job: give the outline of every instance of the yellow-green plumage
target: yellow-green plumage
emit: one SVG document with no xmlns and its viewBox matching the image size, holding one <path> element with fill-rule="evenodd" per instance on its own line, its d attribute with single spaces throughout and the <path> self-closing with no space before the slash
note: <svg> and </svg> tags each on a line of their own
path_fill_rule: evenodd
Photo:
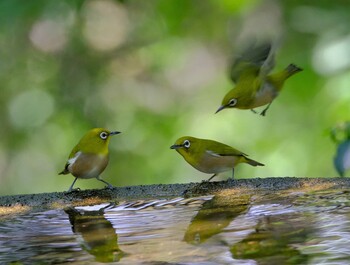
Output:
<svg viewBox="0 0 350 265">
<path fill-rule="evenodd" d="M 101 128 L 95 128 L 86 133 L 79 142 L 73 149 L 69 157 L 70 158 L 74 156 L 74 155 L 77 151 L 81 151 L 84 153 L 89 153 L 105 155 L 108 154 L 108 148 L 110 140 L 110 137 L 108 137 L 104 140 L 100 137 L 99 136 L 102 132 L 106 132 L 109 135 L 111 132 L 108 130 Z"/>
<path fill-rule="evenodd" d="M 201 139 L 189 136 L 185 136 L 176 140 L 175 144 L 171 146 L 171 149 L 175 149 L 178 153 L 182 155 L 185 160 L 192 166 L 198 170 L 205 173 L 215 174 L 209 180 L 217 174 L 229 170 L 233 170 L 236 165 L 240 163 L 246 163 L 253 166 L 263 166 L 263 164 L 256 161 L 248 158 L 246 154 L 232 147 L 222 143 L 216 141 L 205 139 Z"/>
<path fill-rule="evenodd" d="M 108 164 L 109 156 L 108 148 L 111 136 L 120 133 L 115 131 L 113 132 L 103 128 L 94 128 L 85 134 L 71 152 L 68 158 L 68 160 L 63 171 L 58 174 L 67 174 L 71 173 L 75 178 L 73 183 L 69 189 L 71 191 L 75 182 L 79 178 L 85 179 L 92 178 L 96 178 L 111 187 L 112 185 L 103 180 L 98 177 L 104 170 Z"/>
<path fill-rule="evenodd" d="M 269 104 L 260 115 L 265 115 L 266 112 L 273 100 L 276 98 L 283 87 L 285 80 L 296 73 L 297 73 L 303 70 L 293 64 L 288 65 L 284 70 L 273 74 L 269 74 L 274 65 L 274 56 L 270 44 L 266 44 L 253 48 L 247 49 L 234 63 L 231 70 L 231 80 L 236 83 L 235 88 L 231 89 L 224 97 L 220 106 L 217 112 L 227 108 L 252 109 Z"/>
</svg>

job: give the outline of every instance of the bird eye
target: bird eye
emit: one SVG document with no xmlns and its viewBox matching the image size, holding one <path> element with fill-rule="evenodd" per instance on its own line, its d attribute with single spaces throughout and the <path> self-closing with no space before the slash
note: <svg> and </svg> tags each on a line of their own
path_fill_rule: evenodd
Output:
<svg viewBox="0 0 350 265">
<path fill-rule="evenodd" d="M 183 143 L 183 145 L 185 148 L 189 148 L 190 146 L 190 141 L 189 140 L 185 140 Z"/>
<path fill-rule="evenodd" d="M 108 133 L 106 132 L 101 132 L 100 134 L 100 138 L 104 140 L 107 139 L 108 135 Z"/>
<path fill-rule="evenodd" d="M 233 107 L 234 106 L 237 104 L 237 99 L 234 98 L 229 101 L 229 106 Z"/>
</svg>

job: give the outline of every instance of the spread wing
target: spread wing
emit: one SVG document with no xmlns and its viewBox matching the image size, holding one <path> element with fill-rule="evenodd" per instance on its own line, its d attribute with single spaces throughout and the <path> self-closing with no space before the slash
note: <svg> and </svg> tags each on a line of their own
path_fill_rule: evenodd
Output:
<svg viewBox="0 0 350 265">
<path fill-rule="evenodd" d="M 249 73 L 255 76 L 261 75 L 263 78 L 271 71 L 274 66 L 274 52 L 272 52 L 272 42 L 266 42 L 258 45 L 251 42 L 249 46 L 246 48 L 237 56 L 232 60 L 231 66 L 229 70 L 231 79 L 235 84 L 243 73 Z"/>
</svg>

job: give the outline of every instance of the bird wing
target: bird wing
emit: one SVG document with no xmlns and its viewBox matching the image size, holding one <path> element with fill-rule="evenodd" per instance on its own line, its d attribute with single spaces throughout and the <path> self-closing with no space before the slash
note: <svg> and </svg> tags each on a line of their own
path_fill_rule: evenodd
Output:
<svg viewBox="0 0 350 265">
<path fill-rule="evenodd" d="M 225 146 L 220 146 L 220 148 L 217 148 L 213 147 L 207 150 L 206 149 L 206 153 L 211 154 L 209 155 L 217 157 L 228 156 L 247 156 L 245 153 L 241 152 L 240 151 L 229 146 L 223 145 Z"/>
<path fill-rule="evenodd" d="M 79 151 L 75 153 L 74 156 L 69 158 L 67 162 L 67 165 L 71 165 L 75 163 L 78 158 L 82 153 L 83 152 Z"/>
<path fill-rule="evenodd" d="M 232 60 L 231 66 L 229 70 L 231 79 L 235 84 L 243 73 L 251 72 L 255 76 L 262 75 L 260 76 L 264 77 L 271 71 L 274 66 L 274 55 L 272 52 L 272 46 L 271 42 L 267 42 L 257 45 L 256 43 L 252 43 L 237 56 Z"/>
<path fill-rule="evenodd" d="M 63 171 L 58 174 L 68 174 L 69 172 L 69 168 L 68 170 L 69 165 L 74 164 L 75 162 L 82 153 L 82 152 L 78 150 L 77 146 L 75 146 L 72 151 L 65 165 L 64 170 L 61 170 Z"/>
<path fill-rule="evenodd" d="M 76 156 L 79 151 L 80 153 L 80 149 L 77 144 L 72 150 L 68 158 L 68 160 Z"/>
</svg>

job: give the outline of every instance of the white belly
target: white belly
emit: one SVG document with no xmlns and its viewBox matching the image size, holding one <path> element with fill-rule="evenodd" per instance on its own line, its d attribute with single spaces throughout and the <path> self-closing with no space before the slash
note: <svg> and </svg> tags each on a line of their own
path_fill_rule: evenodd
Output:
<svg viewBox="0 0 350 265">
<path fill-rule="evenodd" d="M 253 108 L 259 107 L 270 103 L 271 102 L 277 97 L 278 93 L 274 87 L 274 86 L 267 82 L 265 82 L 256 94 L 252 107 Z"/>
<path fill-rule="evenodd" d="M 73 162 L 68 167 L 70 173 L 76 177 L 85 179 L 92 178 L 97 178 L 103 171 L 106 167 L 108 163 L 108 156 L 99 155 L 91 154 L 82 154 L 80 151 L 80 154 L 79 154 L 69 161 L 69 162 Z"/>
<path fill-rule="evenodd" d="M 203 156 L 200 163 L 196 166 L 193 166 L 197 169 L 205 173 L 217 174 L 222 172 L 232 170 L 237 163 L 240 157 L 234 156 L 217 156 L 213 155 L 208 152 L 206 152 Z"/>
</svg>

